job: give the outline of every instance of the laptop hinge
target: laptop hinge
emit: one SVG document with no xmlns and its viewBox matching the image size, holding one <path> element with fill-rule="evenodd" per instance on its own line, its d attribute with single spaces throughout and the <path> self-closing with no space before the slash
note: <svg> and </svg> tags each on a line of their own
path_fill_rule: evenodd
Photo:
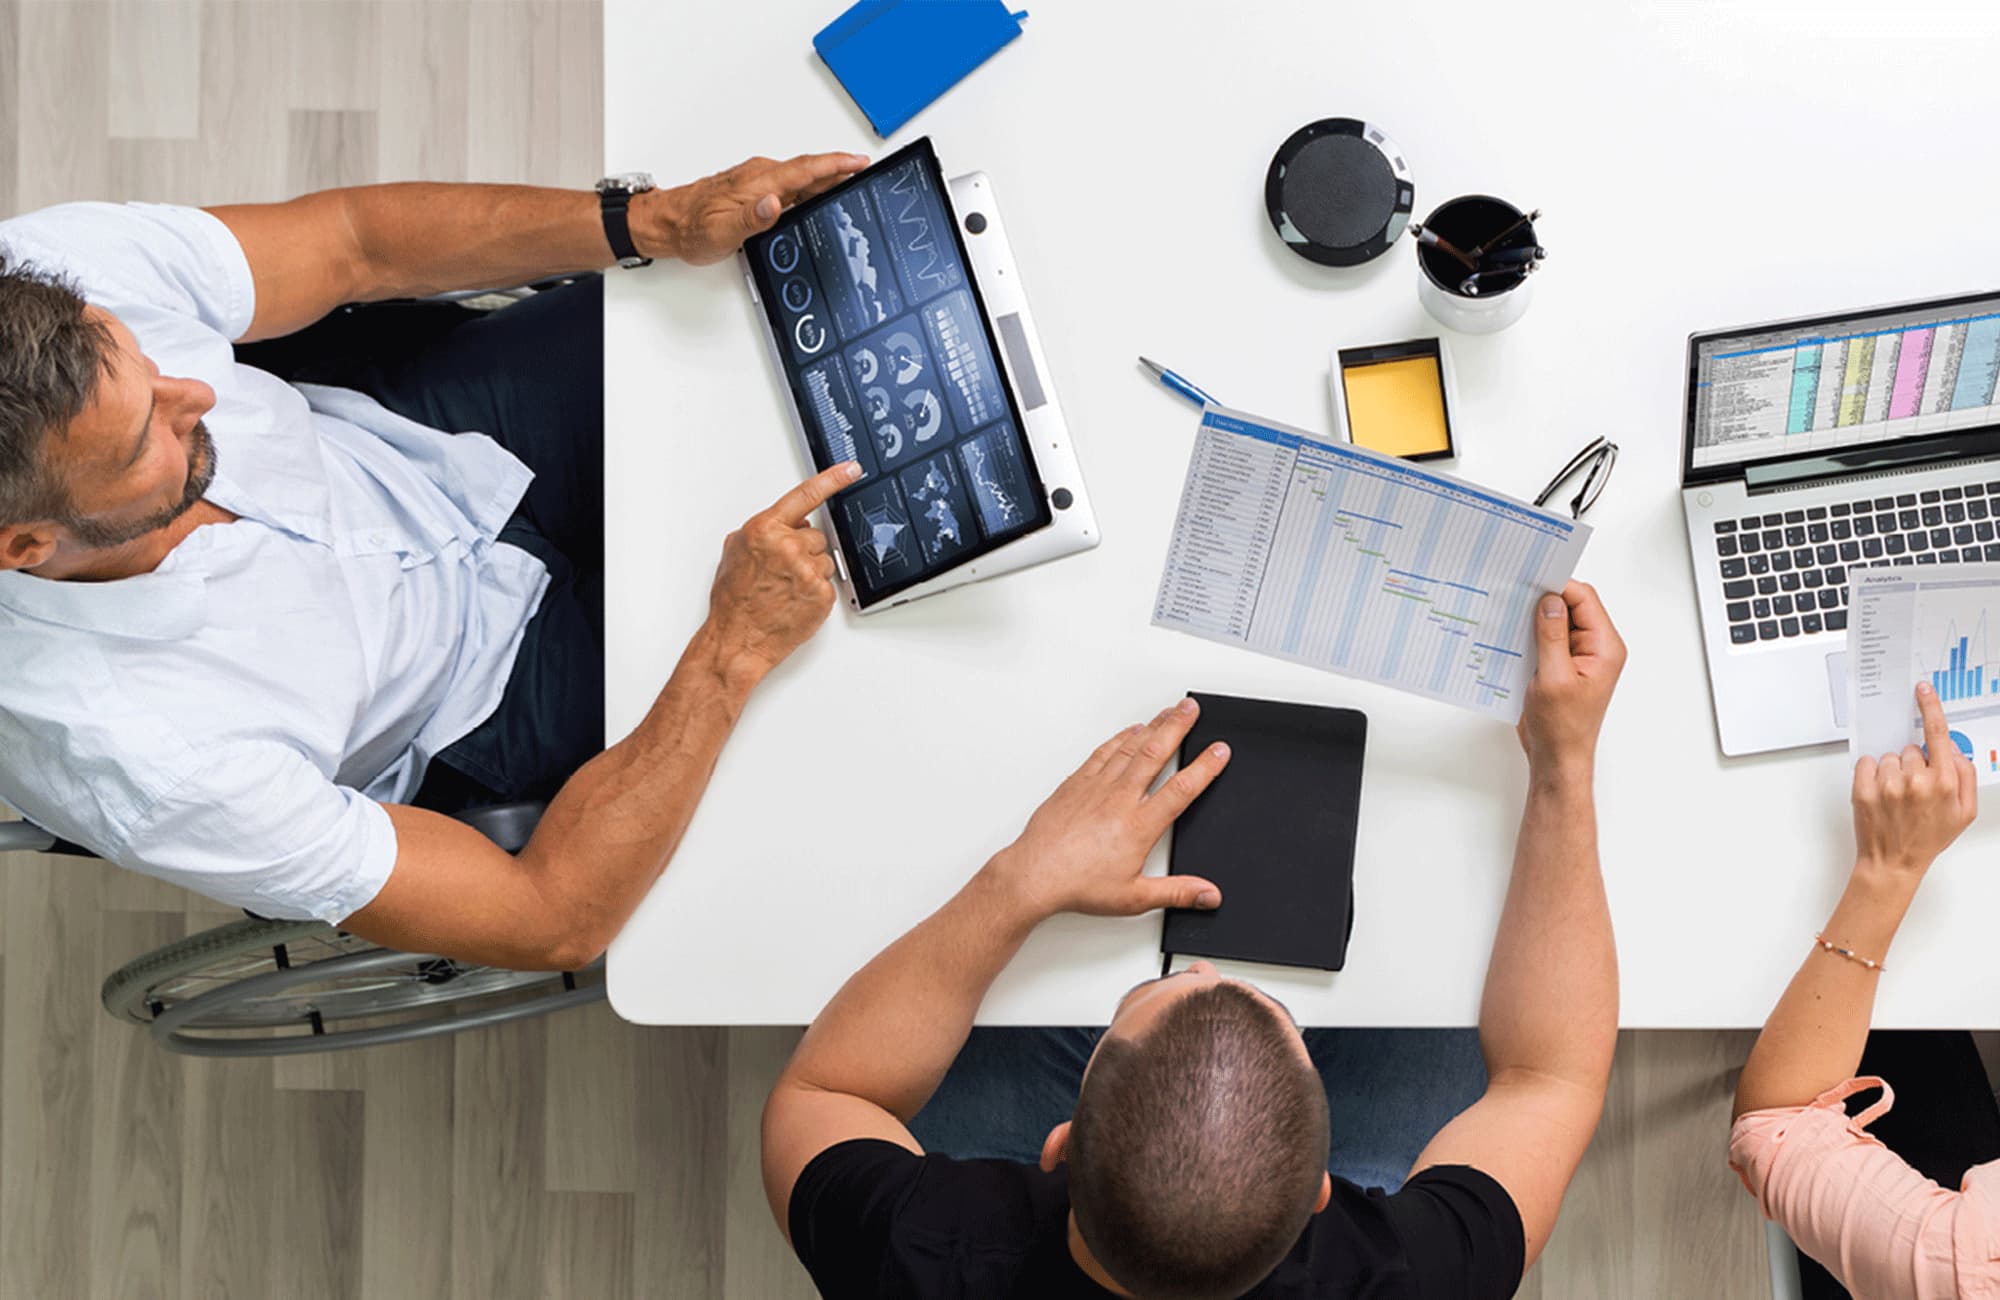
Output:
<svg viewBox="0 0 2000 1300">
<path fill-rule="evenodd" d="M 1746 490 L 1750 495 L 1864 479 L 1884 478 L 1917 470 L 2000 459 L 2000 430 L 1985 430 L 1927 438 L 1917 442 L 1850 448 L 1820 456 L 1803 456 L 1777 462 L 1746 466 L 1743 473 Z"/>
</svg>

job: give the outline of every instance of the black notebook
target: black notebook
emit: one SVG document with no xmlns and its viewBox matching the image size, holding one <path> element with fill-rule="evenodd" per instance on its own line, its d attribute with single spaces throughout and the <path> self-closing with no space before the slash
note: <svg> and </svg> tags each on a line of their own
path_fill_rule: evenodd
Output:
<svg viewBox="0 0 2000 1300">
<path fill-rule="evenodd" d="M 1233 959 L 1333 970 L 1343 968 L 1353 919 L 1352 879 L 1367 721 L 1360 711 L 1191 692 L 1202 713 L 1180 748 L 1183 767 L 1218 739 L 1232 747 L 1229 765 L 1173 826 L 1170 871 L 1203 876 L 1220 886 L 1224 901 L 1217 911 L 1170 910 L 1163 925 L 1163 953 Z"/>
</svg>

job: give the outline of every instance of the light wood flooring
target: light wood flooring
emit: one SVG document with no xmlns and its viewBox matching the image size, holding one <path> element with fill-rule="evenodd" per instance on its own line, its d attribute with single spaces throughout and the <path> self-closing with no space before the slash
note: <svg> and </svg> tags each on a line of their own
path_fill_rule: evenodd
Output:
<svg viewBox="0 0 2000 1300">
<path fill-rule="evenodd" d="M 0 861 L 0 1300 L 105 1297 L 380 1297 L 779 1298 L 812 1294 L 767 1218 L 756 1180 L 756 1114 L 797 1030 L 637 1030 L 603 1009 L 411 1047 L 281 1063 L 200 1062 L 164 1055 L 98 1010 L 97 983 L 130 956 L 231 915 L 171 888 L 91 863 L 16 855 Z M 0 215 L 82 196 L 207 203 L 270 199 L 329 185 L 406 178 L 588 184 L 601 172 L 601 20 L 596 0 L 0 0 Z M 1532 1300 L 1759 1300 L 1768 1295 L 1760 1220 L 1722 1163 L 1727 1098 L 1748 1034 L 1639 1033 L 1622 1038 L 1608 1114 L 1547 1256 L 1521 1292 Z M 662 88 L 661 110 L 700 124 Z"/>
</svg>

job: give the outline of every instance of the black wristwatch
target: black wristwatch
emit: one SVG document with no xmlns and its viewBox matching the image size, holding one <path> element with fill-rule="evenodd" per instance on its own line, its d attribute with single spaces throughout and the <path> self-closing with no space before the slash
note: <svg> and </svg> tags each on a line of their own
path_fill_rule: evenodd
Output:
<svg viewBox="0 0 2000 1300">
<path fill-rule="evenodd" d="M 652 260 L 641 255 L 631 237 L 627 211 L 632 197 L 655 188 L 654 178 L 646 172 L 632 172 L 608 176 L 597 182 L 595 187 L 600 196 L 601 214 L 607 241 L 621 268 L 631 269 L 650 265 Z"/>
</svg>

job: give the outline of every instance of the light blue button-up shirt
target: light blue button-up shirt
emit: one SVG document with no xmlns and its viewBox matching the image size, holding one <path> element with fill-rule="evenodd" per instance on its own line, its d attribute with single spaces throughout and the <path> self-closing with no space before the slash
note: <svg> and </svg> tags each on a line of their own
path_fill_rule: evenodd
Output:
<svg viewBox="0 0 2000 1300">
<path fill-rule="evenodd" d="M 354 391 L 289 384 L 234 362 L 231 345 L 251 324 L 255 289 L 242 248 L 219 219 L 193 208 L 71 203 L 0 223 L 0 257 L 61 272 L 95 305 L 117 315 L 164 374 L 209 382 L 218 399 L 205 421 L 217 448 L 217 473 L 206 498 L 240 518 L 195 530 L 153 573 L 107 583 L 52 581 L 19 572 L 0 572 L 0 796 L 37 824 L 121 864 L 269 916 L 341 920 L 374 899 L 396 862 L 395 832 L 382 806 L 413 795 L 431 758 L 484 720 L 499 703 L 525 628 L 549 580 L 539 560 L 495 539 L 532 479 L 525 465 L 485 436 L 420 427 Z"/>
</svg>

